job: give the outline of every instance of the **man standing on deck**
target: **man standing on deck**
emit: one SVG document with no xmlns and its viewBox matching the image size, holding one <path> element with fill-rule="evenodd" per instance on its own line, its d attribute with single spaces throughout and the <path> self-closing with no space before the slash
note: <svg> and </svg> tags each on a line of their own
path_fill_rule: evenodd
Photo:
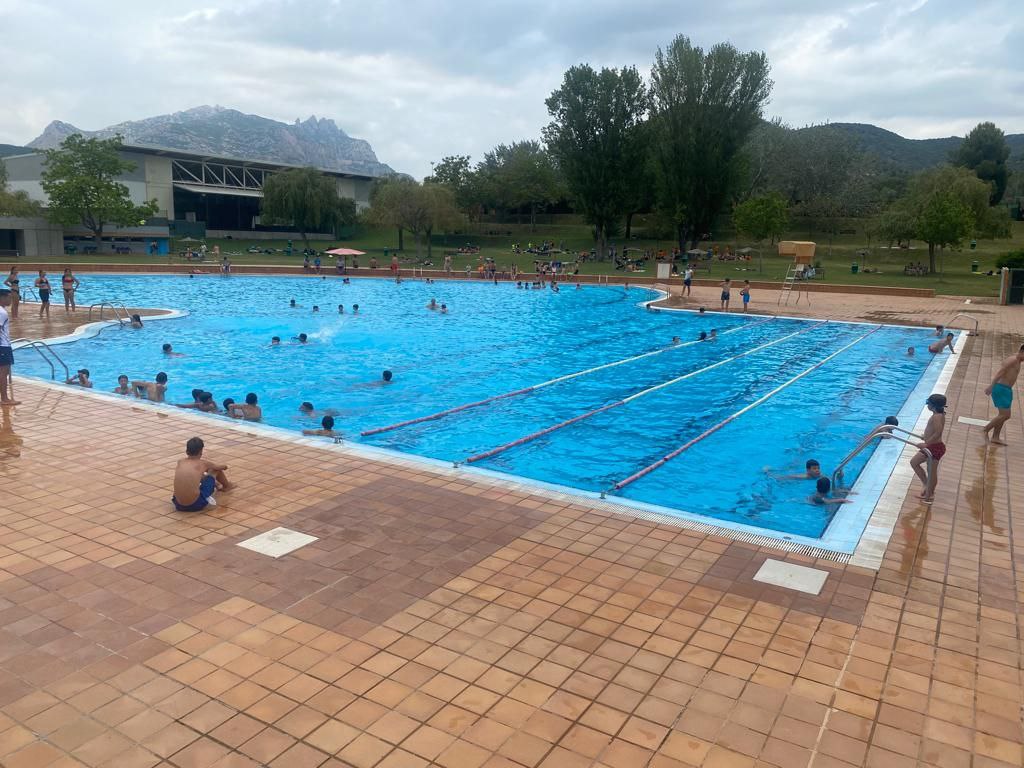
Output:
<svg viewBox="0 0 1024 768">
<path fill-rule="evenodd" d="M 1021 346 L 1017 353 L 1005 359 L 996 373 L 990 385 L 986 388 L 985 393 L 989 395 L 998 411 L 997 415 L 984 427 L 985 441 L 997 445 L 1007 445 L 1001 438 L 1001 431 L 1004 424 L 1010 419 L 1013 396 L 1013 388 L 1019 375 L 1022 362 L 1024 362 L 1024 345 Z"/>
<path fill-rule="evenodd" d="M 21 404 L 14 400 L 11 373 L 11 368 L 13 364 L 13 352 L 10 335 L 10 319 L 7 309 L 11 301 L 12 291 L 5 289 L 0 289 L 0 406 L 13 406 Z"/>
</svg>

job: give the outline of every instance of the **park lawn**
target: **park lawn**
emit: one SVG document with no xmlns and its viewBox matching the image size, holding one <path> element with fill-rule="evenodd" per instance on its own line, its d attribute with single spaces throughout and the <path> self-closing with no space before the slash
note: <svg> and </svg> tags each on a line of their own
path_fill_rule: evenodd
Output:
<svg viewBox="0 0 1024 768">
<path fill-rule="evenodd" d="M 909 261 L 927 263 L 927 245 L 914 241 L 911 249 L 891 250 L 880 246 L 868 247 L 861 236 L 847 235 L 836 238 L 830 246 L 819 237 L 816 259 L 826 271 L 823 282 L 836 284 L 931 288 L 939 294 L 994 297 L 998 295 L 998 278 L 983 274 L 995 268 L 996 259 L 1011 250 L 1024 250 L 1024 222 L 1014 222 L 1011 239 L 979 241 L 976 251 L 965 248 L 940 253 L 940 274 L 921 277 L 907 276 L 902 270 Z M 468 244 L 481 247 L 478 255 L 452 255 L 453 270 L 463 271 L 467 265 L 474 271 L 480 258 L 492 257 L 501 269 L 516 264 L 522 272 L 533 272 L 534 254 L 512 254 L 512 243 L 564 242 L 568 252 L 589 251 L 593 244 L 588 226 L 581 224 L 538 225 L 533 232 L 527 225 L 480 223 L 467 225 L 467 232 L 434 236 L 432 256 L 428 261 L 426 246 L 421 244 L 418 250 L 415 241 L 407 232 L 400 260 L 403 268 L 418 266 L 440 269 L 446 252 Z M 286 240 L 210 239 L 205 240 L 210 249 L 216 244 L 237 265 L 301 264 L 302 239 L 292 241 L 296 252 L 289 257 L 285 252 Z M 778 256 L 775 246 L 762 245 L 763 263 L 756 257 L 750 262 L 712 261 L 710 272 L 698 271 L 697 278 L 782 281 L 792 260 Z M 394 229 L 366 228 L 354 237 L 343 241 L 310 241 L 311 247 L 321 251 L 338 245 L 366 251 L 367 255 L 359 259 L 360 267 L 367 267 L 373 255 L 381 267 L 387 266 L 383 252 L 393 253 L 397 245 L 397 233 Z M 94 254 L 46 257 L 38 260 L 60 265 L 166 263 L 167 256 Z M 591 274 L 656 276 L 653 262 L 645 272 L 631 273 L 616 270 L 611 262 L 587 262 L 583 266 L 580 273 Z M 672 249 L 673 242 L 644 238 L 640 229 L 627 246 L 631 249 Z M 751 244 L 742 240 L 724 239 L 716 242 L 735 248 Z M 248 246 L 275 249 L 273 254 L 247 254 Z M 783 239 L 812 240 L 806 232 L 792 232 Z M 971 261 L 978 260 L 979 272 L 971 273 Z M 861 269 L 853 275 L 851 264 L 856 261 Z M 857 255 L 859 250 L 868 250 L 867 260 Z M 513 233 L 497 235 L 485 234 L 497 230 Z M 324 266 L 330 268 L 334 262 L 327 259 Z"/>
</svg>

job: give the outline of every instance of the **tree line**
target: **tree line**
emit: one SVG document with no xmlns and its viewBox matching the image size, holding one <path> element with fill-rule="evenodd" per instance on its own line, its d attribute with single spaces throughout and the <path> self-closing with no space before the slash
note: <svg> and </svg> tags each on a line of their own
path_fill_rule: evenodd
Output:
<svg viewBox="0 0 1024 768">
<path fill-rule="evenodd" d="M 1008 236 L 1010 229 L 1007 207 L 1000 204 L 1009 184 L 1009 150 L 1003 132 L 990 121 L 973 128 L 946 164 L 910 176 L 863 150 L 849 134 L 827 125 L 797 131 L 763 116 L 772 88 L 769 63 L 763 51 L 742 52 L 726 41 L 704 50 L 681 35 L 656 53 L 646 81 L 635 67 L 593 69 L 588 63 L 571 67 L 545 102 L 550 119 L 539 138 L 498 145 L 474 164 L 467 154 L 442 157 L 422 183 L 400 173 L 373 181 L 365 221 L 398 229 L 400 249 L 407 233 L 429 250 L 432 233 L 458 230 L 466 222 L 499 212 L 526 212 L 534 225 L 537 213 L 557 204 L 578 214 L 592 229 L 596 251 L 603 259 L 613 238 L 631 236 L 633 216 L 644 213 L 648 237 L 674 240 L 682 251 L 709 238 L 726 215 L 739 233 L 755 241 L 774 240 L 796 222 L 830 242 L 853 220 L 869 221 L 865 236 L 895 245 L 915 238 L 928 244 L 930 270 L 935 271 L 937 250 L 974 238 Z M 156 203 L 132 204 L 117 177 L 133 165 L 119 156 L 121 139 L 85 139 L 78 135 L 69 137 L 58 150 L 47 150 L 43 186 L 50 199 L 46 214 L 59 224 L 83 224 L 99 240 L 106 224 L 128 226 L 155 213 Z M 340 196 L 334 178 L 313 168 L 299 168 L 268 175 L 260 210 L 265 222 L 293 225 L 305 240 L 308 232 L 334 231 L 357 220 L 356 204 Z M 0 174 L 0 213 L 34 210 L 25 197 L 5 192 Z"/>
</svg>

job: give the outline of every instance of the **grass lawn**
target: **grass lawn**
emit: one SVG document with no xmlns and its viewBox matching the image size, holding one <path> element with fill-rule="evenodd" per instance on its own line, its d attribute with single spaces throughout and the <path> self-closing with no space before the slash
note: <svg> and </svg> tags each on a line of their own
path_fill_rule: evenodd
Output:
<svg viewBox="0 0 1024 768">
<path fill-rule="evenodd" d="M 940 253 L 940 274 L 922 277 L 905 276 L 902 269 L 909 261 L 927 263 L 927 246 L 916 241 L 910 250 L 892 250 L 879 247 L 867 248 L 863 237 L 856 235 L 839 236 L 830 246 L 819 237 L 816 260 L 822 262 L 826 283 L 934 288 L 938 294 L 997 297 L 998 278 L 983 274 L 994 266 L 997 258 L 1009 251 L 1024 249 L 1024 222 L 1014 222 L 1012 239 L 979 241 L 976 251 L 966 248 Z M 469 225 L 466 233 L 433 237 L 432 266 L 440 269 L 445 252 L 466 244 L 481 246 L 480 257 L 493 257 L 500 268 L 517 264 L 522 271 L 533 271 L 533 254 L 513 255 L 511 249 L 512 243 L 564 242 L 567 250 L 575 252 L 592 248 L 589 228 L 584 225 L 539 225 L 533 233 L 527 225 L 481 223 Z M 208 247 L 218 245 L 236 264 L 301 264 L 301 255 L 286 256 L 284 240 L 206 239 Z M 757 257 L 751 262 L 712 262 L 710 277 L 782 281 L 792 260 L 777 256 L 775 247 L 765 245 L 762 273 Z M 340 245 L 368 252 L 359 262 L 361 267 L 368 267 L 370 256 L 376 256 L 381 267 L 386 266 L 383 256 L 385 247 L 393 251 L 397 246 L 397 231 L 372 228 L 347 241 L 311 241 L 311 247 L 321 250 Z M 47 257 L 39 260 L 57 264 L 122 263 L 154 263 L 167 257 L 151 257 L 140 254 L 123 255 L 101 254 Z M 419 258 L 413 238 L 406 234 L 405 249 L 399 257 L 404 267 L 426 263 L 426 245 L 421 246 Z M 670 241 L 645 239 L 641 236 L 629 241 L 629 249 L 672 249 Z M 586 262 L 581 271 L 587 274 L 619 274 L 610 262 Z M 468 265 L 475 269 L 478 256 L 455 255 L 452 268 L 462 270 Z M 279 250 L 271 254 L 250 254 L 245 252 L 250 245 Z M 750 243 L 729 239 L 716 242 L 736 248 Z M 807 233 L 793 232 L 784 239 L 809 240 Z M 979 273 L 971 273 L 971 260 L 979 261 Z M 856 275 L 851 272 L 852 263 L 857 260 L 861 271 Z M 867 260 L 857 257 L 857 250 L 868 249 Z M 642 275 L 654 277 L 653 262 Z M 499 230 L 513 234 L 488 235 L 487 230 Z M 700 270 L 696 277 L 709 277 L 709 273 Z M 295 239 L 294 246 L 301 250 L 302 241 Z"/>
</svg>

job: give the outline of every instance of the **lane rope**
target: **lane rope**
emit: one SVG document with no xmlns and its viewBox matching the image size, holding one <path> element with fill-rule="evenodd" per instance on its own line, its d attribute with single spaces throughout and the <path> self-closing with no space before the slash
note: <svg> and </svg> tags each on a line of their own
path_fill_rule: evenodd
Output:
<svg viewBox="0 0 1024 768">
<path fill-rule="evenodd" d="M 696 376 L 764 349 L 820 327 L 829 321 L 823 321 L 814 325 L 763 344 L 729 358 L 720 361 L 645 389 L 627 397 L 576 416 L 564 421 L 484 452 L 468 457 L 464 463 L 473 463 L 493 456 L 603 412 L 626 404 L 648 394 Z"/>
<path fill-rule="evenodd" d="M 702 343 L 697 340 L 663 347 L 637 355 L 561 376 L 544 382 L 457 406 L 430 414 L 402 421 L 389 425 L 361 431 L 360 435 L 365 437 L 399 429 L 423 422 L 440 419 L 447 416 L 504 399 L 523 395 L 582 376 L 587 375 L 669 351 Z M 754 328 L 777 319 L 772 317 L 758 322 L 745 324 L 723 332 L 721 336 L 742 330 Z"/>
<path fill-rule="evenodd" d="M 619 490 L 652 472 L 670 461 L 739 417 L 765 402 L 776 394 L 820 367 L 881 329 L 882 325 L 877 327 L 832 353 L 825 358 L 764 395 L 664 456 L 656 461 L 613 485 L 609 491 Z"/>
</svg>

